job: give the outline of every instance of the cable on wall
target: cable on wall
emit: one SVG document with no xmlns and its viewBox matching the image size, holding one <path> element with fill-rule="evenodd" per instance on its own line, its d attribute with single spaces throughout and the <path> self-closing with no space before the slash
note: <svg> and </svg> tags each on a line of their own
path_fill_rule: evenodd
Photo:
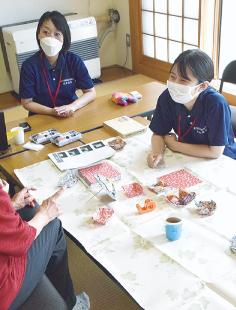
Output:
<svg viewBox="0 0 236 310">
<path fill-rule="evenodd" d="M 98 40 L 99 46 L 100 49 L 102 45 L 102 44 L 109 33 L 114 32 L 116 27 L 116 24 L 119 23 L 120 19 L 120 15 L 118 11 L 118 10 L 113 9 L 109 9 L 108 12 L 108 21 L 109 27 L 100 35 Z"/>
</svg>

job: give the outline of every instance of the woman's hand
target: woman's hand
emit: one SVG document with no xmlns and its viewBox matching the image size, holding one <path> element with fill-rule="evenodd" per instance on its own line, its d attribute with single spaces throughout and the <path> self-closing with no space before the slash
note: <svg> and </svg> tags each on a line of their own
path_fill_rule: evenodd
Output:
<svg viewBox="0 0 236 310">
<path fill-rule="evenodd" d="M 45 221 L 45 225 L 57 217 L 61 214 L 61 211 L 59 205 L 57 201 L 59 197 L 60 197 L 64 190 L 63 188 L 62 188 L 57 191 L 57 192 L 47 199 L 43 201 L 41 206 L 40 207 L 38 213 L 37 211 L 37 216 L 38 216 L 42 217 Z"/>
<path fill-rule="evenodd" d="M 172 133 L 164 136 L 164 141 L 166 145 L 170 150 L 175 151 L 175 147 L 178 142 L 176 134 Z"/>
<path fill-rule="evenodd" d="M 57 202 L 58 199 L 63 192 L 65 188 L 60 188 L 55 194 L 48 198 L 49 199 L 44 200 L 36 214 L 28 223 L 28 224 L 36 229 L 36 233 L 35 238 L 39 235 L 43 228 L 51 221 L 58 217 L 61 213 L 60 208 Z"/>
<path fill-rule="evenodd" d="M 149 153 L 147 159 L 148 166 L 151 168 L 157 168 L 158 165 L 163 158 L 163 155 L 160 154 L 156 155 L 152 154 L 154 153 Z"/>
<path fill-rule="evenodd" d="M 29 191 L 31 190 L 35 190 L 35 188 L 23 188 L 20 192 L 16 193 L 12 198 L 12 202 L 15 209 L 18 210 L 25 207 L 27 205 L 34 207 L 35 203 L 35 198 L 31 195 Z"/>
<path fill-rule="evenodd" d="M 65 105 L 58 107 L 56 107 L 53 109 L 56 115 L 56 116 L 63 117 L 68 117 L 72 115 L 73 115 L 74 111 L 74 109 L 72 105 L 70 104 L 66 105 Z"/>
</svg>

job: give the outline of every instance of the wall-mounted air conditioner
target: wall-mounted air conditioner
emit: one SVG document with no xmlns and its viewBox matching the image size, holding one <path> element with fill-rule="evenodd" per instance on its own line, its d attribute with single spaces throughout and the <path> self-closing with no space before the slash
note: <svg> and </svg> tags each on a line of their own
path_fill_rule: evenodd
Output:
<svg viewBox="0 0 236 310">
<path fill-rule="evenodd" d="M 37 21 L 32 23 L 30 23 L 7 27 L 2 28 L 4 40 L 13 86 L 13 90 L 17 93 L 19 92 L 19 83 L 20 71 L 23 61 L 35 53 L 38 49 L 36 38 Z M 70 50 L 81 57 L 85 63 L 91 77 L 93 79 L 100 77 L 101 73 L 97 33 L 96 21 L 94 17 L 79 18 L 77 15 L 66 16 L 71 32 L 71 45 Z"/>
</svg>

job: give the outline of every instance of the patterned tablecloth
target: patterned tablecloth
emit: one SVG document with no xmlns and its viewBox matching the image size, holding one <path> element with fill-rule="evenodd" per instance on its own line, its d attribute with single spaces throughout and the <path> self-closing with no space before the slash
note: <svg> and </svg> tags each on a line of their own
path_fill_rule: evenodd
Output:
<svg viewBox="0 0 236 310">
<path fill-rule="evenodd" d="M 146 158 L 150 148 L 150 131 L 146 133 L 126 140 L 127 144 L 123 150 L 116 153 L 111 160 L 111 164 L 121 172 L 121 179 L 115 182 L 117 194 L 117 200 L 113 201 L 102 192 L 97 191 L 96 186 L 92 189 L 79 182 L 71 188 L 66 190 L 60 200 L 63 212 L 61 218 L 64 228 L 78 240 L 94 258 L 98 261 L 110 272 L 144 309 L 159 310 L 181 309 L 186 310 L 221 310 L 236 309 L 236 255 L 231 253 L 229 247 L 231 238 L 236 232 L 236 184 L 234 180 L 236 173 L 236 162 L 224 156 L 216 160 L 199 159 L 183 155 L 166 150 L 164 163 L 157 169 L 149 169 L 146 163 Z M 214 200 L 218 206 L 213 216 L 202 218 L 197 214 L 194 202 L 183 208 L 178 208 L 169 204 L 164 193 L 155 194 L 148 190 L 147 186 L 155 182 L 156 178 L 180 169 L 184 169 L 203 181 L 188 189 L 196 192 L 196 200 Z M 15 171 L 24 186 L 33 186 L 37 188 L 36 198 L 41 201 L 57 190 L 58 181 L 63 174 L 54 166 L 50 159 Z M 166 239 L 164 231 L 164 225 L 165 219 L 170 216 L 177 216 L 183 219 L 183 230 L 182 237 L 177 241 L 171 242 Z M 106 225 L 97 225 L 93 223 L 92 216 L 97 208 L 105 205 L 114 208 L 114 215 Z M 127 198 L 122 190 L 122 186 L 138 181 L 144 188 L 143 195 L 131 198 Z M 142 203 L 146 198 L 150 198 L 157 202 L 157 207 L 154 211 L 141 215 L 137 213 L 136 203 Z"/>
</svg>

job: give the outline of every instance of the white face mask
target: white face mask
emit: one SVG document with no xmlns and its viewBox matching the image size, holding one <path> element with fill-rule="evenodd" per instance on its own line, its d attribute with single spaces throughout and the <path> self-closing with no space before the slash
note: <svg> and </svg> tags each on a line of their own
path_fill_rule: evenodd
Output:
<svg viewBox="0 0 236 310">
<path fill-rule="evenodd" d="M 45 54 L 50 57 L 55 56 L 59 53 L 62 48 L 63 44 L 63 43 L 56 39 L 52 37 L 47 37 L 40 39 L 40 45 Z"/>
<path fill-rule="evenodd" d="M 177 102 L 181 104 L 185 104 L 196 98 L 199 94 L 201 92 L 198 92 L 194 94 L 192 94 L 195 88 L 199 86 L 200 84 L 193 86 L 184 85 L 172 82 L 168 80 L 167 79 L 167 84 L 168 90 L 173 101 Z"/>
</svg>

